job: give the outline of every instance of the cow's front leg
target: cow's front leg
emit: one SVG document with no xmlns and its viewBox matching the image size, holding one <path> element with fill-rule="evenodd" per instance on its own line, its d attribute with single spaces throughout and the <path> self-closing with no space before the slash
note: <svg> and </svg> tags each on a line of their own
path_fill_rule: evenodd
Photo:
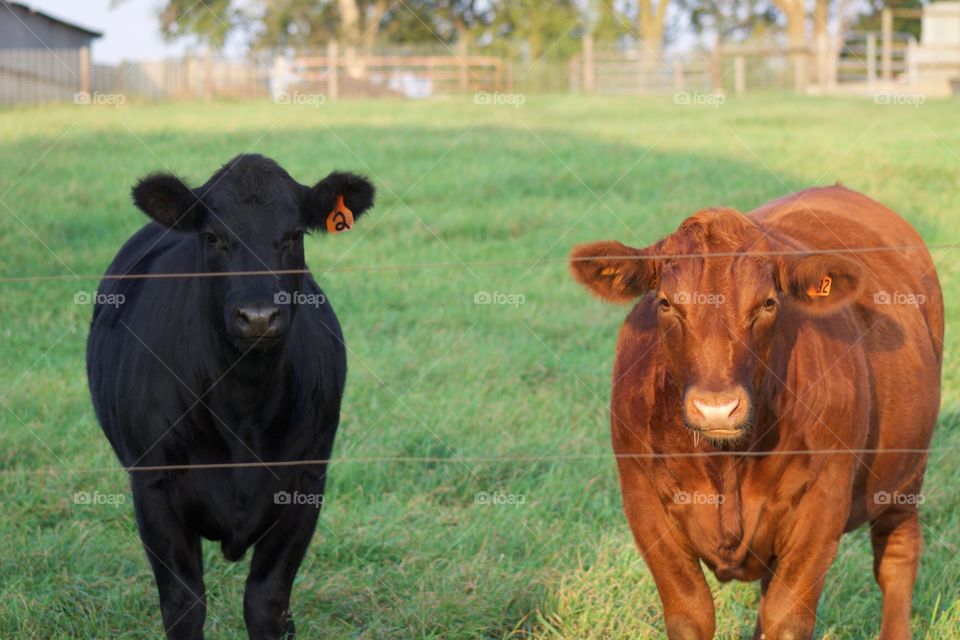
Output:
<svg viewBox="0 0 960 640">
<path fill-rule="evenodd" d="M 837 474 L 823 474 L 822 478 L 811 488 L 798 505 L 793 522 L 785 532 L 782 546 L 777 549 L 777 559 L 767 588 L 762 599 L 760 613 L 761 639 L 766 640 L 804 640 L 812 638 L 816 621 L 816 610 L 828 570 L 833 563 L 849 510 L 849 496 L 837 490 L 849 486 L 849 482 Z"/>
<path fill-rule="evenodd" d="M 882 621 L 879 640 L 907 640 L 911 639 L 910 616 L 913 590 L 918 571 L 922 539 L 916 504 L 893 506 L 871 522 L 871 535 L 874 557 L 874 575 L 883 592 Z"/>
<path fill-rule="evenodd" d="M 294 637 L 295 629 L 290 607 L 290 598 L 293 582 L 316 527 L 323 494 L 323 477 L 312 471 L 306 473 L 311 479 L 302 483 L 297 490 L 304 495 L 313 496 L 309 503 L 279 505 L 279 518 L 256 544 L 244 592 L 244 617 L 250 640 L 270 640 Z"/>
<path fill-rule="evenodd" d="M 676 528 L 676 523 L 670 518 L 643 472 L 631 470 L 632 461 L 621 462 L 621 481 L 625 512 L 637 544 L 654 578 L 662 604 L 668 640 L 710 640 L 715 633 L 715 612 L 713 599 L 698 559 L 690 546 L 682 543 L 682 535 Z"/>
<path fill-rule="evenodd" d="M 150 472 L 134 472 L 131 481 L 136 517 L 141 539 L 153 570 L 159 594 L 162 618 L 167 638 L 171 640 L 202 640 L 206 609 L 200 536 L 185 529 L 178 512 L 172 508 L 161 475 Z"/>
</svg>

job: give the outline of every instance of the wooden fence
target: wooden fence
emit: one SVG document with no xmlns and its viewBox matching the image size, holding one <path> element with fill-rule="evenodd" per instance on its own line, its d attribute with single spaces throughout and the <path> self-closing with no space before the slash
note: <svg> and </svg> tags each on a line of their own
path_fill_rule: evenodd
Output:
<svg viewBox="0 0 960 640">
<path fill-rule="evenodd" d="M 265 97 L 269 95 L 270 67 L 254 59 L 228 59 L 209 56 L 104 65 L 91 63 L 89 49 L 0 49 L 0 104 L 38 103 L 64 101 L 87 102 L 109 102 L 121 95 L 125 98 L 167 99 L 230 97 Z"/>
<path fill-rule="evenodd" d="M 500 58 L 489 56 L 471 56 L 466 54 L 434 55 L 394 53 L 364 53 L 353 51 L 340 52 L 336 42 L 331 42 L 324 55 L 307 55 L 295 57 L 289 65 L 285 58 L 277 58 L 274 67 L 274 77 L 283 79 L 274 90 L 275 94 L 304 93 L 320 93 L 332 100 L 342 96 L 375 96 L 392 95 L 416 98 L 460 92 L 501 91 L 509 84 L 508 69 Z"/>
</svg>

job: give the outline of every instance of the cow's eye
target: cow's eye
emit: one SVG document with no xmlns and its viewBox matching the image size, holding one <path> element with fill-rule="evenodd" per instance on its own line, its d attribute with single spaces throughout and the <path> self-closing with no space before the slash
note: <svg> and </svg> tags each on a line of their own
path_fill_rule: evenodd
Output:
<svg viewBox="0 0 960 640">
<path fill-rule="evenodd" d="M 205 243 L 209 246 L 216 246 L 220 244 L 220 239 L 216 234 L 209 232 L 205 232 L 203 236 Z"/>
<path fill-rule="evenodd" d="M 660 298 L 658 302 L 660 309 L 665 311 L 670 309 L 671 305 L 669 301 L 665 298 Z"/>
<path fill-rule="evenodd" d="M 772 310 L 776 306 L 776 302 L 774 298 L 767 298 L 763 304 L 763 308 L 768 311 Z"/>
</svg>

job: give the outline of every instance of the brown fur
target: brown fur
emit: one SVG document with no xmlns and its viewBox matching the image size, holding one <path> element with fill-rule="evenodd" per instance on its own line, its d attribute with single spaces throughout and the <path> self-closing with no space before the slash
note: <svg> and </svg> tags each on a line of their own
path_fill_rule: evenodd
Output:
<svg viewBox="0 0 960 640">
<path fill-rule="evenodd" d="M 616 453 L 626 516 L 660 593 L 669 638 L 711 639 L 715 628 L 713 601 L 699 563 L 704 562 L 720 580 L 761 581 L 762 596 L 756 634 L 769 640 L 812 637 L 818 598 L 842 534 L 870 522 L 875 558 L 875 575 L 883 593 L 882 640 L 910 638 L 910 602 L 919 559 L 920 539 L 917 505 L 901 502 L 919 494 L 927 456 L 919 453 L 849 453 L 857 449 L 927 449 L 938 413 L 944 322 L 941 289 L 927 249 L 781 256 L 783 252 L 862 247 L 924 246 L 921 238 L 904 219 L 863 195 L 838 186 L 809 190 L 774 201 L 746 215 L 727 209 L 702 211 L 687 219 L 674 234 L 643 250 L 602 242 L 575 248 L 570 266 L 575 278 L 599 296 L 612 301 L 638 300 L 624 324 L 618 340 L 611 407 L 612 441 Z M 728 439 L 700 438 L 688 421 L 690 389 L 722 393 L 734 388 L 742 389 L 742 435 Z M 883 292 L 925 296 L 919 304 L 878 304 Z M 806 291 L 826 274 L 833 280 L 829 296 L 811 297 Z M 726 452 L 718 457 L 628 457 L 632 454 Z M 670 256 L 748 251 L 767 255 L 678 258 Z M 842 452 L 747 456 L 736 454 L 825 450 Z M 707 301 L 722 294 L 723 303 L 685 304 L 694 293 Z M 896 496 L 885 505 L 881 492 Z M 645 260 L 616 259 L 634 254 Z"/>
</svg>

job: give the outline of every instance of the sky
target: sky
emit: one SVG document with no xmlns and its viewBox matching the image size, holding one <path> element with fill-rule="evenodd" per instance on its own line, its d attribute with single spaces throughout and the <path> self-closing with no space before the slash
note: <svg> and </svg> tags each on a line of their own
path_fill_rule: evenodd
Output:
<svg viewBox="0 0 960 640">
<path fill-rule="evenodd" d="M 52 16 L 104 34 L 101 38 L 94 40 L 92 47 L 92 58 L 95 63 L 115 64 L 123 60 L 141 60 L 158 59 L 182 55 L 189 46 L 185 42 L 166 43 L 160 34 L 157 15 L 163 0 L 125 0 L 112 9 L 110 0 L 17 0 L 24 5 Z"/>
</svg>

